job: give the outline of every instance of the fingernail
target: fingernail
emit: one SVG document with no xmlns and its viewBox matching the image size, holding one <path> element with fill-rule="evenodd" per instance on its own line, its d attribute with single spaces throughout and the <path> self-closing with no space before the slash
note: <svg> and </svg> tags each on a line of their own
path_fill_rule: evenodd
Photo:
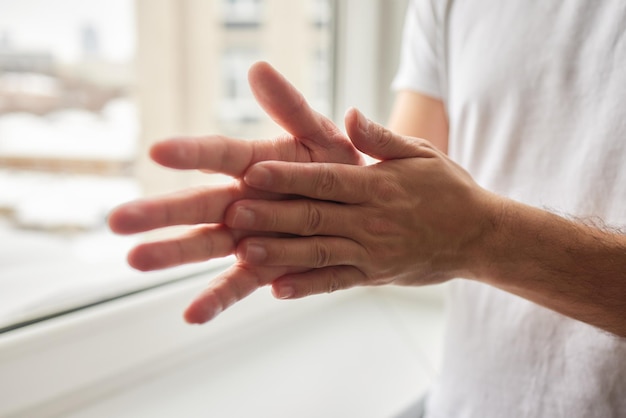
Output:
<svg viewBox="0 0 626 418">
<path fill-rule="evenodd" d="M 288 285 L 280 285 L 276 290 L 276 297 L 280 299 L 287 299 L 292 298 L 295 294 L 295 290 L 292 286 Z"/>
<path fill-rule="evenodd" d="M 246 208 L 242 207 L 238 207 L 235 211 L 235 215 L 234 215 L 232 227 L 239 228 L 253 228 L 255 220 L 255 216 L 254 212 Z"/>
<path fill-rule="evenodd" d="M 258 263 L 262 262 L 266 259 L 267 255 L 267 251 L 261 245 L 255 244 L 248 244 L 246 248 L 245 257 L 245 261 L 252 263 Z"/>
<path fill-rule="evenodd" d="M 361 132 L 366 133 L 368 132 L 370 123 L 368 119 L 357 109 L 355 107 L 354 111 L 355 110 L 357 117 L 357 126 Z"/>
<path fill-rule="evenodd" d="M 271 176 L 270 172 L 266 168 L 255 166 L 250 169 L 244 176 L 244 181 L 249 185 L 253 187 L 266 187 L 270 185 L 271 181 Z"/>
</svg>

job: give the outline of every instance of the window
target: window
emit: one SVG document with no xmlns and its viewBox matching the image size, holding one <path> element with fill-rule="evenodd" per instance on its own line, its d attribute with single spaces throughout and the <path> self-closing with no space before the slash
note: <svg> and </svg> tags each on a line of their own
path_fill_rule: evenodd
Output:
<svg viewBox="0 0 626 418">
<path fill-rule="evenodd" d="M 240 28 L 255 28 L 260 25 L 261 21 L 262 6 L 263 0 L 222 0 L 223 14 L 223 19 L 225 27 Z"/>
<path fill-rule="evenodd" d="M 327 49 L 320 48 L 313 51 L 311 67 L 312 71 L 312 88 L 313 94 L 309 99 L 312 106 L 323 114 L 330 115 L 331 109 L 329 97 L 331 97 L 332 81 L 331 52 Z"/>
<path fill-rule="evenodd" d="M 321 28 L 310 25 L 321 2 L 293 2 L 288 0 L 197 2 L 133 0 L 114 0 L 104 3 L 93 0 L 24 0 L 19 2 L 0 0 L 0 235 L 0 330 L 7 331 L 89 305 L 180 279 L 208 268 L 202 264 L 150 274 L 135 272 L 126 265 L 125 254 L 138 240 L 172 232 L 161 231 L 141 237 L 114 237 L 106 227 L 106 214 L 116 205 L 135 198 L 220 180 L 205 174 L 167 171 L 147 161 L 146 150 L 153 141 L 179 134 L 219 133 L 246 138 L 270 137 L 280 132 L 255 102 L 247 83 L 247 69 L 257 59 L 269 60 L 288 76 L 321 111 L 329 109 L 331 27 Z M 262 14 L 265 25 L 221 25 L 225 22 L 260 22 Z"/>
<path fill-rule="evenodd" d="M 311 11 L 312 23 L 321 29 L 326 27 L 331 24 L 332 12 L 332 3 L 327 0 L 311 0 L 310 3 Z"/>
<path fill-rule="evenodd" d="M 260 55 L 256 49 L 251 49 L 236 47 L 231 47 L 224 51 L 222 59 L 222 81 L 223 95 L 220 101 L 220 112 L 219 116 L 222 121 L 228 123 L 249 123 L 258 122 L 262 117 L 262 113 L 257 105 L 248 85 L 247 76 L 247 72 L 250 65 L 259 59 Z"/>
<path fill-rule="evenodd" d="M 339 123 L 347 105 L 358 105 L 373 119 L 384 120 L 377 111 L 388 91 L 390 72 L 379 66 L 382 61 L 395 69 L 395 62 L 387 57 L 393 48 L 382 48 L 377 36 L 401 27 L 403 3 L 380 0 L 269 0 L 254 2 L 155 0 L 0 0 L 0 251 L 0 386 L 6 389 L 0 405 L 0 416 L 66 416 L 65 412 L 184 360 L 189 352 L 222 339 L 232 341 L 232 334 L 278 308 L 257 292 L 210 327 L 185 327 L 178 315 L 191 296 L 220 268 L 210 263 L 151 274 L 133 272 L 125 265 L 125 252 L 136 240 L 109 235 L 103 223 L 107 212 L 114 204 L 142 195 L 150 195 L 219 179 L 202 174 L 164 170 L 147 161 L 146 150 L 153 141 L 174 135 L 226 134 L 243 138 L 267 138 L 282 132 L 258 109 L 234 109 L 230 119 L 222 114 L 225 100 L 250 98 L 244 83 L 245 61 L 259 58 L 271 62 L 293 82 L 319 111 L 335 115 Z M 314 298 L 297 304 L 313 311 L 324 298 Z M 225 10 L 232 10 L 231 20 L 258 22 L 250 25 L 228 25 Z M 234 14 L 238 4 L 250 4 L 239 20 Z M 225 70 L 231 66 L 240 72 L 236 78 Z M 386 22 L 391 9 L 394 19 Z"/>
<path fill-rule="evenodd" d="M 122 260 L 131 241 L 111 236 L 104 226 L 106 215 L 113 206 L 140 195 L 139 185 L 131 175 L 137 153 L 139 129 L 136 104 L 133 98 L 133 62 L 135 38 L 132 3 L 126 0 L 115 0 L 106 3 L 63 0 L 52 3 L 40 0 L 8 1 L 0 1 L 0 232 L 3 238 L 0 244 L 0 296 L 0 329 L 6 329 L 63 311 L 68 307 L 112 296 L 103 288 L 121 279 L 127 273 Z"/>
</svg>

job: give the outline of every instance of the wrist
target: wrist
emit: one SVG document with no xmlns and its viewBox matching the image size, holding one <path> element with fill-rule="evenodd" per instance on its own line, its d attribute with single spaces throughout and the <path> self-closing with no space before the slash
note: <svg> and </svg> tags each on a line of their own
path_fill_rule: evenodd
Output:
<svg viewBox="0 0 626 418">
<path fill-rule="evenodd" d="M 490 283 L 499 275 L 499 271 L 510 261 L 509 247 L 511 243 L 512 234 L 515 234 L 514 229 L 519 227 L 521 223 L 519 212 L 518 203 L 510 199 L 485 191 L 485 196 L 481 201 L 479 224 L 480 232 L 476 238 L 464 253 L 463 260 L 462 277 L 468 279 Z"/>
<path fill-rule="evenodd" d="M 586 257 L 595 257 L 593 249 L 598 242 L 606 242 L 605 232 L 547 211 L 509 199 L 497 196 L 493 201 L 486 217 L 488 221 L 480 244 L 474 253 L 471 266 L 472 278 L 495 286 L 512 290 L 523 287 L 526 278 L 543 276 L 548 273 L 553 274 L 560 274 Z M 603 247 L 600 252 L 608 250 Z"/>
</svg>

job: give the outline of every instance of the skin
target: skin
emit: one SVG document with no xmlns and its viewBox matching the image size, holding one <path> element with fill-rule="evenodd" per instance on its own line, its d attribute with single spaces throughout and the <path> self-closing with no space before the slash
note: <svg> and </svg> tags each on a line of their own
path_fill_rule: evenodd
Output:
<svg viewBox="0 0 626 418">
<path fill-rule="evenodd" d="M 274 237 L 247 237 L 238 244 L 237 254 L 240 259 L 255 265 L 285 265 L 305 267 L 313 270 L 284 276 L 273 283 L 275 294 L 283 298 L 296 298 L 360 285 L 385 284 L 419 285 L 438 283 L 457 277 L 483 282 L 523 297 L 536 303 L 619 336 L 626 337 L 626 236 L 589 226 L 498 196 L 479 187 L 465 171 L 427 141 L 395 134 L 379 125 L 367 121 L 355 110 L 346 117 L 347 132 L 358 149 L 383 161 L 373 166 L 357 167 L 329 163 L 306 165 L 278 162 L 261 162 L 250 168 L 244 177 L 246 183 L 260 190 L 293 194 L 304 198 L 284 203 L 243 200 L 235 203 L 226 213 L 226 225 L 262 231 L 275 231 L 301 236 L 296 238 Z M 237 216 L 239 210 L 254 213 L 252 218 L 242 219 Z"/>
<path fill-rule="evenodd" d="M 393 134 L 380 126 L 369 122 L 353 108 L 346 116 L 346 127 L 353 142 L 360 150 L 383 161 L 372 166 L 358 167 L 331 163 L 304 165 L 274 162 L 256 164 L 245 174 L 244 181 L 255 188 L 286 192 L 307 198 L 278 203 L 248 200 L 237 201 L 226 212 L 225 223 L 232 227 L 284 233 L 305 238 L 245 238 L 238 247 L 237 256 L 248 263 L 261 265 L 285 265 L 289 261 L 298 266 L 315 269 L 295 276 L 283 277 L 274 284 L 280 297 L 296 297 L 351 287 L 357 284 L 434 284 L 459 276 L 474 275 L 459 258 L 473 259 L 487 229 L 494 227 L 500 208 L 497 197 L 478 187 L 467 173 L 427 141 Z M 239 216 L 243 212 L 254 216 Z"/>
<path fill-rule="evenodd" d="M 253 141 L 217 136 L 194 138 L 173 138 L 155 144 L 150 151 L 151 159 L 164 166 L 184 170 L 198 169 L 207 172 L 218 172 L 232 176 L 234 180 L 230 185 L 188 189 L 173 194 L 130 202 L 112 210 L 108 219 L 110 229 L 119 234 L 132 234 L 175 225 L 190 225 L 188 232 L 176 238 L 141 244 L 129 252 L 128 263 L 141 271 L 149 271 L 226 256 L 234 253 L 238 241 L 251 232 L 232 228 L 223 224 L 224 212 L 233 202 L 243 199 L 285 200 L 290 196 L 258 191 L 242 182 L 243 173 L 253 164 L 260 161 L 273 160 L 307 163 L 320 161 L 360 165 L 365 161 L 344 133 L 328 119 L 313 110 L 298 91 L 281 75 L 267 63 L 259 62 L 249 69 L 249 82 L 256 99 L 270 117 L 286 130 L 286 134 L 277 138 Z M 232 304 L 284 274 L 303 269 L 295 268 L 253 266 L 239 262 L 211 282 L 185 312 L 185 319 L 191 323 L 202 323 L 211 319 Z"/>
<path fill-rule="evenodd" d="M 277 298 L 296 298 L 355 286 L 389 284 L 418 285 L 442 282 L 457 277 L 485 282 L 620 336 L 626 336 L 626 239 L 621 234 L 602 231 L 498 196 L 479 187 L 467 173 L 445 155 L 447 144 L 447 122 L 442 102 L 416 93 L 402 92 L 390 122 L 396 133 L 370 121 L 353 108 L 345 115 L 347 138 L 334 125 L 310 109 L 299 94 L 267 64 L 261 63 L 250 69 L 250 85 L 263 108 L 290 133 L 274 140 L 250 142 L 221 137 L 171 140 L 155 145 L 151 153 L 154 160 L 169 167 L 223 172 L 236 178 L 232 186 L 185 191 L 174 195 L 130 203 L 115 210 L 110 217 L 111 228 L 118 233 L 134 233 L 171 225 L 198 225 L 185 236 L 172 240 L 140 245 L 129 254 L 130 264 L 144 271 L 236 253 L 239 261 L 214 281 L 191 304 L 185 313 L 186 321 L 201 324 L 260 287 L 271 283 Z M 364 166 L 357 150 L 381 160 L 376 165 Z"/>
</svg>

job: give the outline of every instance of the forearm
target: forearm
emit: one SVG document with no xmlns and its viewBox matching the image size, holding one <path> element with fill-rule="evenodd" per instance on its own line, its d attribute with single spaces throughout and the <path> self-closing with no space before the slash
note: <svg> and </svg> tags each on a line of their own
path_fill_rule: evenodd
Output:
<svg viewBox="0 0 626 418">
<path fill-rule="evenodd" d="M 626 236 L 566 219 L 548 212 L 510 201 L 505 201 L 493 238 L 485 248 L 484 263 L 480 268 L 479 279 L 563 314 L 626 338 Z"/>
</svg>

